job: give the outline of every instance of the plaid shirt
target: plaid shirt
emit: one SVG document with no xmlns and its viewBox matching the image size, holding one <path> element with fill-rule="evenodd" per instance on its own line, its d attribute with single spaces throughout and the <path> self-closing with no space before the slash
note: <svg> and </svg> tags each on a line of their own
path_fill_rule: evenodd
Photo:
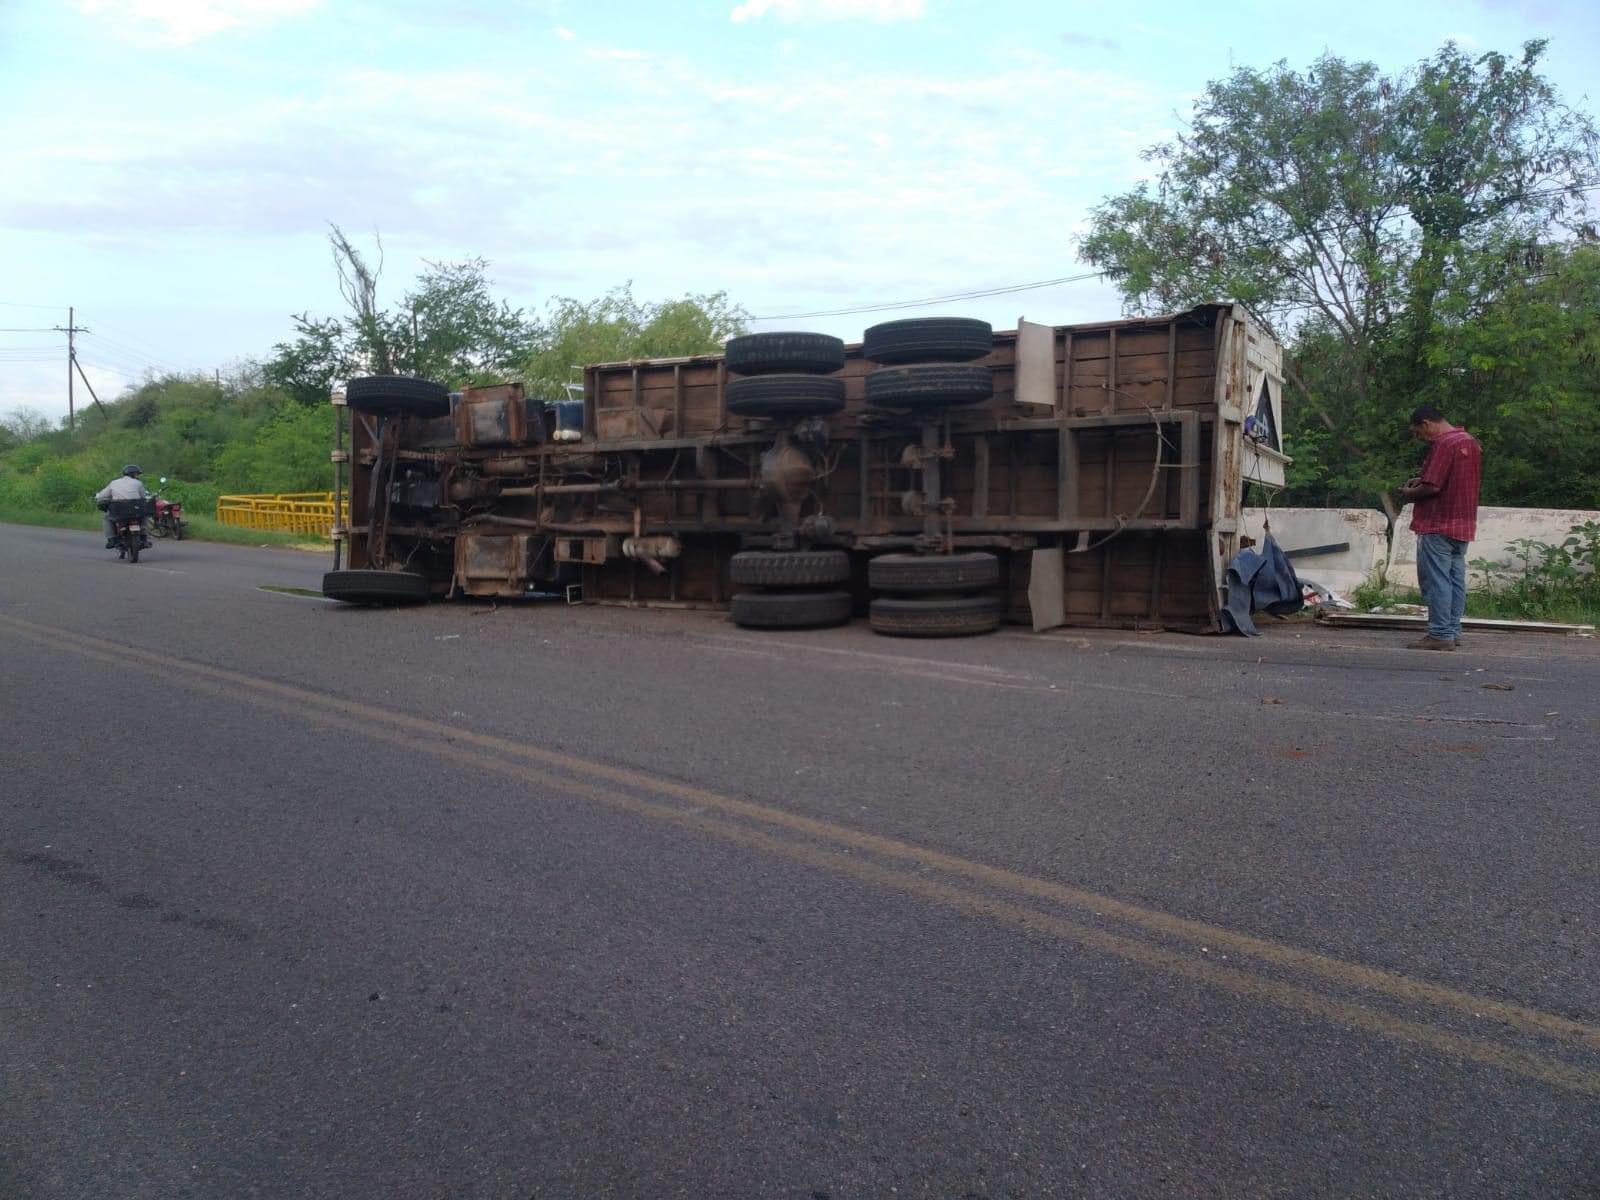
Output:
<svg viewBox="0 0 1600 1200">
<path fill-rule="evenodd" d="M 1465 430 L 1455 429 L 1432 442 L 1420 477 L 1422 481 L 1440 487 L 1437 496 L 1415 501 L 1411 528 L 1417 534 L 1440 534 L 1457 540 L 1470 542 L 1474 539 L 1481 477 L 1481 449 L 1479 443 Z"/>
</svg>

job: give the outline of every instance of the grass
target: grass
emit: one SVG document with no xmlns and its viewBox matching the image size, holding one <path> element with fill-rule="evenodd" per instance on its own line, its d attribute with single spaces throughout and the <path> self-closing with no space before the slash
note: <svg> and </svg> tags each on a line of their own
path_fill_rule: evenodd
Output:
<svg viewBox="0 0 1600 1200">
<path fill-rule="evenodd" d="M 1546 596 L 1535 612 L 1517 596 L 1505 590 L 1481 589 L 1468 591 L 1465 615 L 1474 618 L 1542 621 L 1567 624 L 1587 624 L 1600 626 L 1600 602 L 1579 594 Z M 1364 585 L 1351 596 L 1360 610 L 1367 611 L 1388 604 L 1424 604 L 1421 593 L 1414 589 L 1381 590 Z"/>
<path fill-rule="evenodd" d="M 228 544 L 324 551 L 331 545 L 330 539 L 316 535 L 255 530 L 221 524 L 211 517 L 196 515 L 185 519 L 186 527 L 185 538 Z M 54 512 L 0 509 L 0 523 L 59 528 L 98 533 L 102 529 L 100 513 L 70 512 Z"/>
</svg>

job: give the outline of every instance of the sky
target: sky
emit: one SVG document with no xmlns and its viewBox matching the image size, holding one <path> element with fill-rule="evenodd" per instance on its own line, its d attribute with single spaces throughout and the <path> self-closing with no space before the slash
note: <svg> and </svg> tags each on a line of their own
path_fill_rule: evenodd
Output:
<svg viewBox="0 0 1600 1200">
<path fill-rule="evenodd" d="M 156 370 L 224 371 L 293 337 L 292 313 L 343 313 L 326 237 L 330 221 L 369 248 L 383 239 L 381 297 L 396 301 L 428 262 L 486 258 L 496 293 L 537 314 L 558 295 L 591 300 L 628 281 L 642 301 L 724 291 L 768 329 L 814 329 L 857 341 L 866 325 L 897 316 L 968 315 L 1011 329 L 1019 317 L 1052 324 L 1112 318 L 1122 310 L 1115 291 L 1095 277 L 935 305 L 871 312 L 857 309 L 1085 276 L 1074 247 L 1095 204 L 1152 174 L 1140 151 L 1175 134 L 1206 84 L 1240 65 L 1305 67 L 1325 51 L 1402 71 L 1452 39 L 1473 53 L 1550 38 L 1545 70 L 1569 103 L 1595 115 L 1600 6 L 1595 0 L 1348 0 L 1340 5 L 1050 2 L 972 3 L 959 0 L 449 0 L 0 0 L 0 414 L 26 406 L 59 418 L 67 405 L 64 324 L 75 307 L 80 363 L 103 398 Z"/>
</svg>

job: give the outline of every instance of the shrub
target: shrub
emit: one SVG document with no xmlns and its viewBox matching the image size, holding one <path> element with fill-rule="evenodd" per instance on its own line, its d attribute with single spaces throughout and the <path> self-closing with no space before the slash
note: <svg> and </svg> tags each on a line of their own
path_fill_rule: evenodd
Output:
<svg viewBox="0 0 1600 1200">
<path fill-rule="evenodd" d="M 51 461 L 40 467 L 35 478 L 34 491 L 38 505 L 47 511 L 58 512 L 91 511 L 95 508 L 93 496 L 104 485 L 104 481 L 93 481 L 65 462 Z"/>
<path fill-rule="evenodd" d="M 1561 543 L 1547 543 L 1531 538 L 1518 539 L 1507 547 L 1519 565 L 1510 570 L 1480 558 L 1470 564 L 1488 578 L 1487 592 L 1518 614 L 1532 620 L 1556 620 L 1600 611 L 1600 522 L 1591 521 L 1570 527 L 1568 536 Z"/>
</svg>

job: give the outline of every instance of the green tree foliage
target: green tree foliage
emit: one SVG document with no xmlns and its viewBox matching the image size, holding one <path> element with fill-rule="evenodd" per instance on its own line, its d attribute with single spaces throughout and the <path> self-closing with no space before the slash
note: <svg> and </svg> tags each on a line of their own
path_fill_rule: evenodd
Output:
<svg viewBox="0 0 1600 1200">
<path fill-rule="evenodd" d="M 397 360 L 407 366 L 409 374 L 457 385 L 499 381 L 518 367 L 538 337 L 538 328 L 517 309 L 491 295 L 485 259 L 475 258 L 459 263 L 428 263 L 415 288 L 406 295 L 401 308 L 415 317 L 415 338 L 410 324 L 403 325 L 395 339 Z"/>
<path fill-rule="evenodd" d="M 306 491 L 329 488 L 333 408 L 327 401 L 332 384 L 381 364 L 455 385 L 526 378 L 536 393 L 562 399 L 571 364 L 710 352 L 745 327 L 746 314 L 720 293 L 657 303 L 638 302 L 625 286 L 590 304 L 565 298 L 551 303 L 551 321 L 544 327 L 492 295 L 483 259 L 457 264 L 431 263 L 392 313 L 375 304 L 377 276 L 348 242 L 343 242 L 345 287 L 358 289 L 349 318 L 293 317 L 297 336 L 259 366 L 247 365 L 227 378 L 173 375 L 149 379 L 102 406 L 80 412 L 76 432 L 69 432 L 24 409 L 0 420 L 0 509 L 73 511 L 92 507 L 89 497 L 131 460 L 152 476 L 170 476 L 169 491 L 203 513 L 220 493 Z M 369 302 L 359 288 L 374 288 Z"/>
<path fill-rule="evenodd" d="M 129 462 L 139 463 L 149 479 L 165 474 L 174 482 L 168 491 L 192 502 L 215 493 L 212 480 L 222 479 L 225 490 L 237 490 L 218 469 L 227 470 L 226 453 L 236 445 L 254 445 L 261 431 L 283 413 L 303 412 L 326 431 L 320 448 L 320 474 L 308 487 L 328 487 L 327 449 L 331 443 L 330 405 L 308 411 L 266 383 L 253 371 L 247 370 L 220 383 L 211 377 L 174 375 L 150 379 L 104 405 L 80 412 L 76 432 L 56 429 L 8 450 L 0 449 L 0 507 L 54 511 L 92 510 L 91 497 Z"/>
<path fill-rule="evenodd" d="M 34 486 L 40 508 L 52 512 L 88 511 L 94 508 L 93 494 L 104 486 L 104 482 L 65 462 L 54 460 L 44 463 L 39 469 Z"/>
<path fill-rule="evenodd" d="M 43 414 L 29 407 L 23 407 L 12 411 L 0 418 L 0 449 L 23 445 L 43 437 L 51 432 L 54 426 Z"/>
<path fill-rule="evenodd" d="M 549 399 L 565 398 L 565 386 L 582 382 L 577 367 L 602 362 L 615 362 L 638 358 L 685 356 L 719 351 L 726 339 L 746 331 L 749 314 L 721 292 L 658 303 L 640 302 L 633 297 L 630 285 L 622 285 L 596 301 L 587 302 L 561 297 L 551 302 L 548 320 L 534 350 L 523 361 L 521 374 L 530 393 Z"/>
<path fill-rule="evenodd" d="M 1286 371 L 1297 400 L 1290 418 L 1291 450 L 1303 460 L 1294 482 L 1307 493 L 1347 499 L 1391 485 L 1408 408 L 1441 392 L 1440 371 L 1457 366 L 1442 347 L 1469 306 L 1481 313 L 1524 284 L 1524 276 L 1505 269 L 1509 246 L 1537 247 L 1592 234 L 1584 197 L 1600 177 L 1600 140 L 1590 119 L 1566 106 L 1537 69 L 1546 44 L 1535 41 L 1514 58 L 1493 52 L 1472 58 L 1451 43 L 1411 71 L 1384 77 L 1374 65 L 1325 56 L 1302 74 L 1280 63 L 1265 72 L 1244 67 L 1208 87 L 1185 134 L 1148 152 L 1159 176 L 1097 208 L 1081 253 L 1116 281 L 1131 311 L 1155 311 L 1224 297 L 1244 301 L 1280 333 L 1292 350 Z"/>
<path fill-rule="evenodd" d="M 381 238 L 372 261 L 335 225 L 329 234 L 340 290 L 350 311 L 346 317 L 312 317 L 306 312 L 293 317 L 296 335 L 292 341 L 277 344 L 263 368 L 265 379 L 308 406 L 325 404 L 334 385 L 358 374 L 406 374 L 435 380 L 453 388 L 511 376 L 535 344 L 539 329 L 519 310 L 492 296 L 487 260 L 476 258 L 457 263 L 429 262 L 411 290 L 392 308 L 384 307 L 378 295 L 383 263 Z"/>
<path fill-rule="evenodd" d="M 1484 491 L 1486 503 L 1600 509 L 1600 244 L 1582 243 L 1533 248 L 1518 245 L 1490 247 L 1465 279 L 1488 282 L 1488 286 L 1444 288 L 1437 303 L 1436 325 L 1424 347 L 1428 378 L 1420 393 L 1474 431 L 1485 444 Z"/>
<path fill-rule="evenodd" d="M 329 449 L 332 443 L 334 410 L 330 404 L 315 409 L 286 404 L 253 431 L 249 437 L 226 444 L 216 457 L 211 477 L 224 482 L 231 493 L 275 493 L 325 490 L 330 487 Z"/>
<path fill-rule="evenodd" d="M 261 366 L 266 382 L 286 393 L 298 403 L 308 406 L 327 405 L 334 383 L 357 373 L 357 361 L 343 322 L 336 318 L 312 318 L 305 312 L 291 317 L 297 333 L 293 341 L 276 344 L 273 355 Z"/>
</svg>

